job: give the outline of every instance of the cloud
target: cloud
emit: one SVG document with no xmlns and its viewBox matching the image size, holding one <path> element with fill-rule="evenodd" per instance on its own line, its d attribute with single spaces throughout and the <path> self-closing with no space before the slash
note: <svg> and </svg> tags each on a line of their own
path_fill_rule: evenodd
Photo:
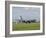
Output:
<svg viewBox="0 0 46 38">
<path fill-rule="evenodd" d="M 31 8 L 29 7 L 24 7 L 25 10 L 29 10 Z"/>
</svg>

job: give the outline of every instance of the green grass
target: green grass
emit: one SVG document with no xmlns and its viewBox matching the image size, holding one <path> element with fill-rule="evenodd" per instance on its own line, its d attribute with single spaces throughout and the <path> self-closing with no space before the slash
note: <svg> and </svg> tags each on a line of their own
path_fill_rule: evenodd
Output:
<svg viewBox="0 0 46 38">
<path fill-rule="evenodd" d="M 31 24 L 27 23 L 28 24 L 24 23 L 20 23 L 16 24 L 17 23 L 13 22 L 13 28 L 12 26 L 13 29 L 11 30 L 15 31 L 19 31 L 22 30 L 20 31 L 25 30 L 40 30 L 40 23 L 29 23 Z"/>
</svg>

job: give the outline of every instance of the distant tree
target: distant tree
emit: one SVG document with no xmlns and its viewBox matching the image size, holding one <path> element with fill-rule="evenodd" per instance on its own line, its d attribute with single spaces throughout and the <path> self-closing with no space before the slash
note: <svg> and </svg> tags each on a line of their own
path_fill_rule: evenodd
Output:
<svg viewBox="0 0 46 38">
<path fill-rule="evenodd" d="M 35 18 L 34 20 L 31 20 L 31 22 L 36 22 Z"/>
</svg>

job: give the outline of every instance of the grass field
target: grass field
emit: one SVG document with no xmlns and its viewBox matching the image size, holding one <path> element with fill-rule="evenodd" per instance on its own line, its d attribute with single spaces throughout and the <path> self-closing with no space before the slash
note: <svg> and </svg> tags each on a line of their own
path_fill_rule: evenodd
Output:
<svg viewBox="0 0 46 38">
<path fill-rule="evenodd" d="M 40 30 L 40 23 L 29 23 L 31 24 L 27 23 L 28 24 L 24 23 L 20 23 L 16 24 L 15 22 L 12 23 L 12 27 L 13 29 L 11 30 L 15 31 L 19 31 L 22 30 L 20 31 L 25 30 Z"/>
</svg>

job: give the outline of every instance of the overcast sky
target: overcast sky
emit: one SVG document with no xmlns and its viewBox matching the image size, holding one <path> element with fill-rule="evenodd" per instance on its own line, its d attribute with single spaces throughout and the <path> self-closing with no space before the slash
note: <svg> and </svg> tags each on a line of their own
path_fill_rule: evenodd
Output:
<svg viewBox="0 0 46 38">
<path fill-rule="evenodd" d="M 22 16 L 23 19 L 28 19 L 26 20 L 31 19 L 35 19 L 39 20 L 40 16 L 40 8 L 32 7 L 13 7 L 12 10 L 12 19 L 18 19 L 20 15 L 21 16 Z"/>
</svg>

